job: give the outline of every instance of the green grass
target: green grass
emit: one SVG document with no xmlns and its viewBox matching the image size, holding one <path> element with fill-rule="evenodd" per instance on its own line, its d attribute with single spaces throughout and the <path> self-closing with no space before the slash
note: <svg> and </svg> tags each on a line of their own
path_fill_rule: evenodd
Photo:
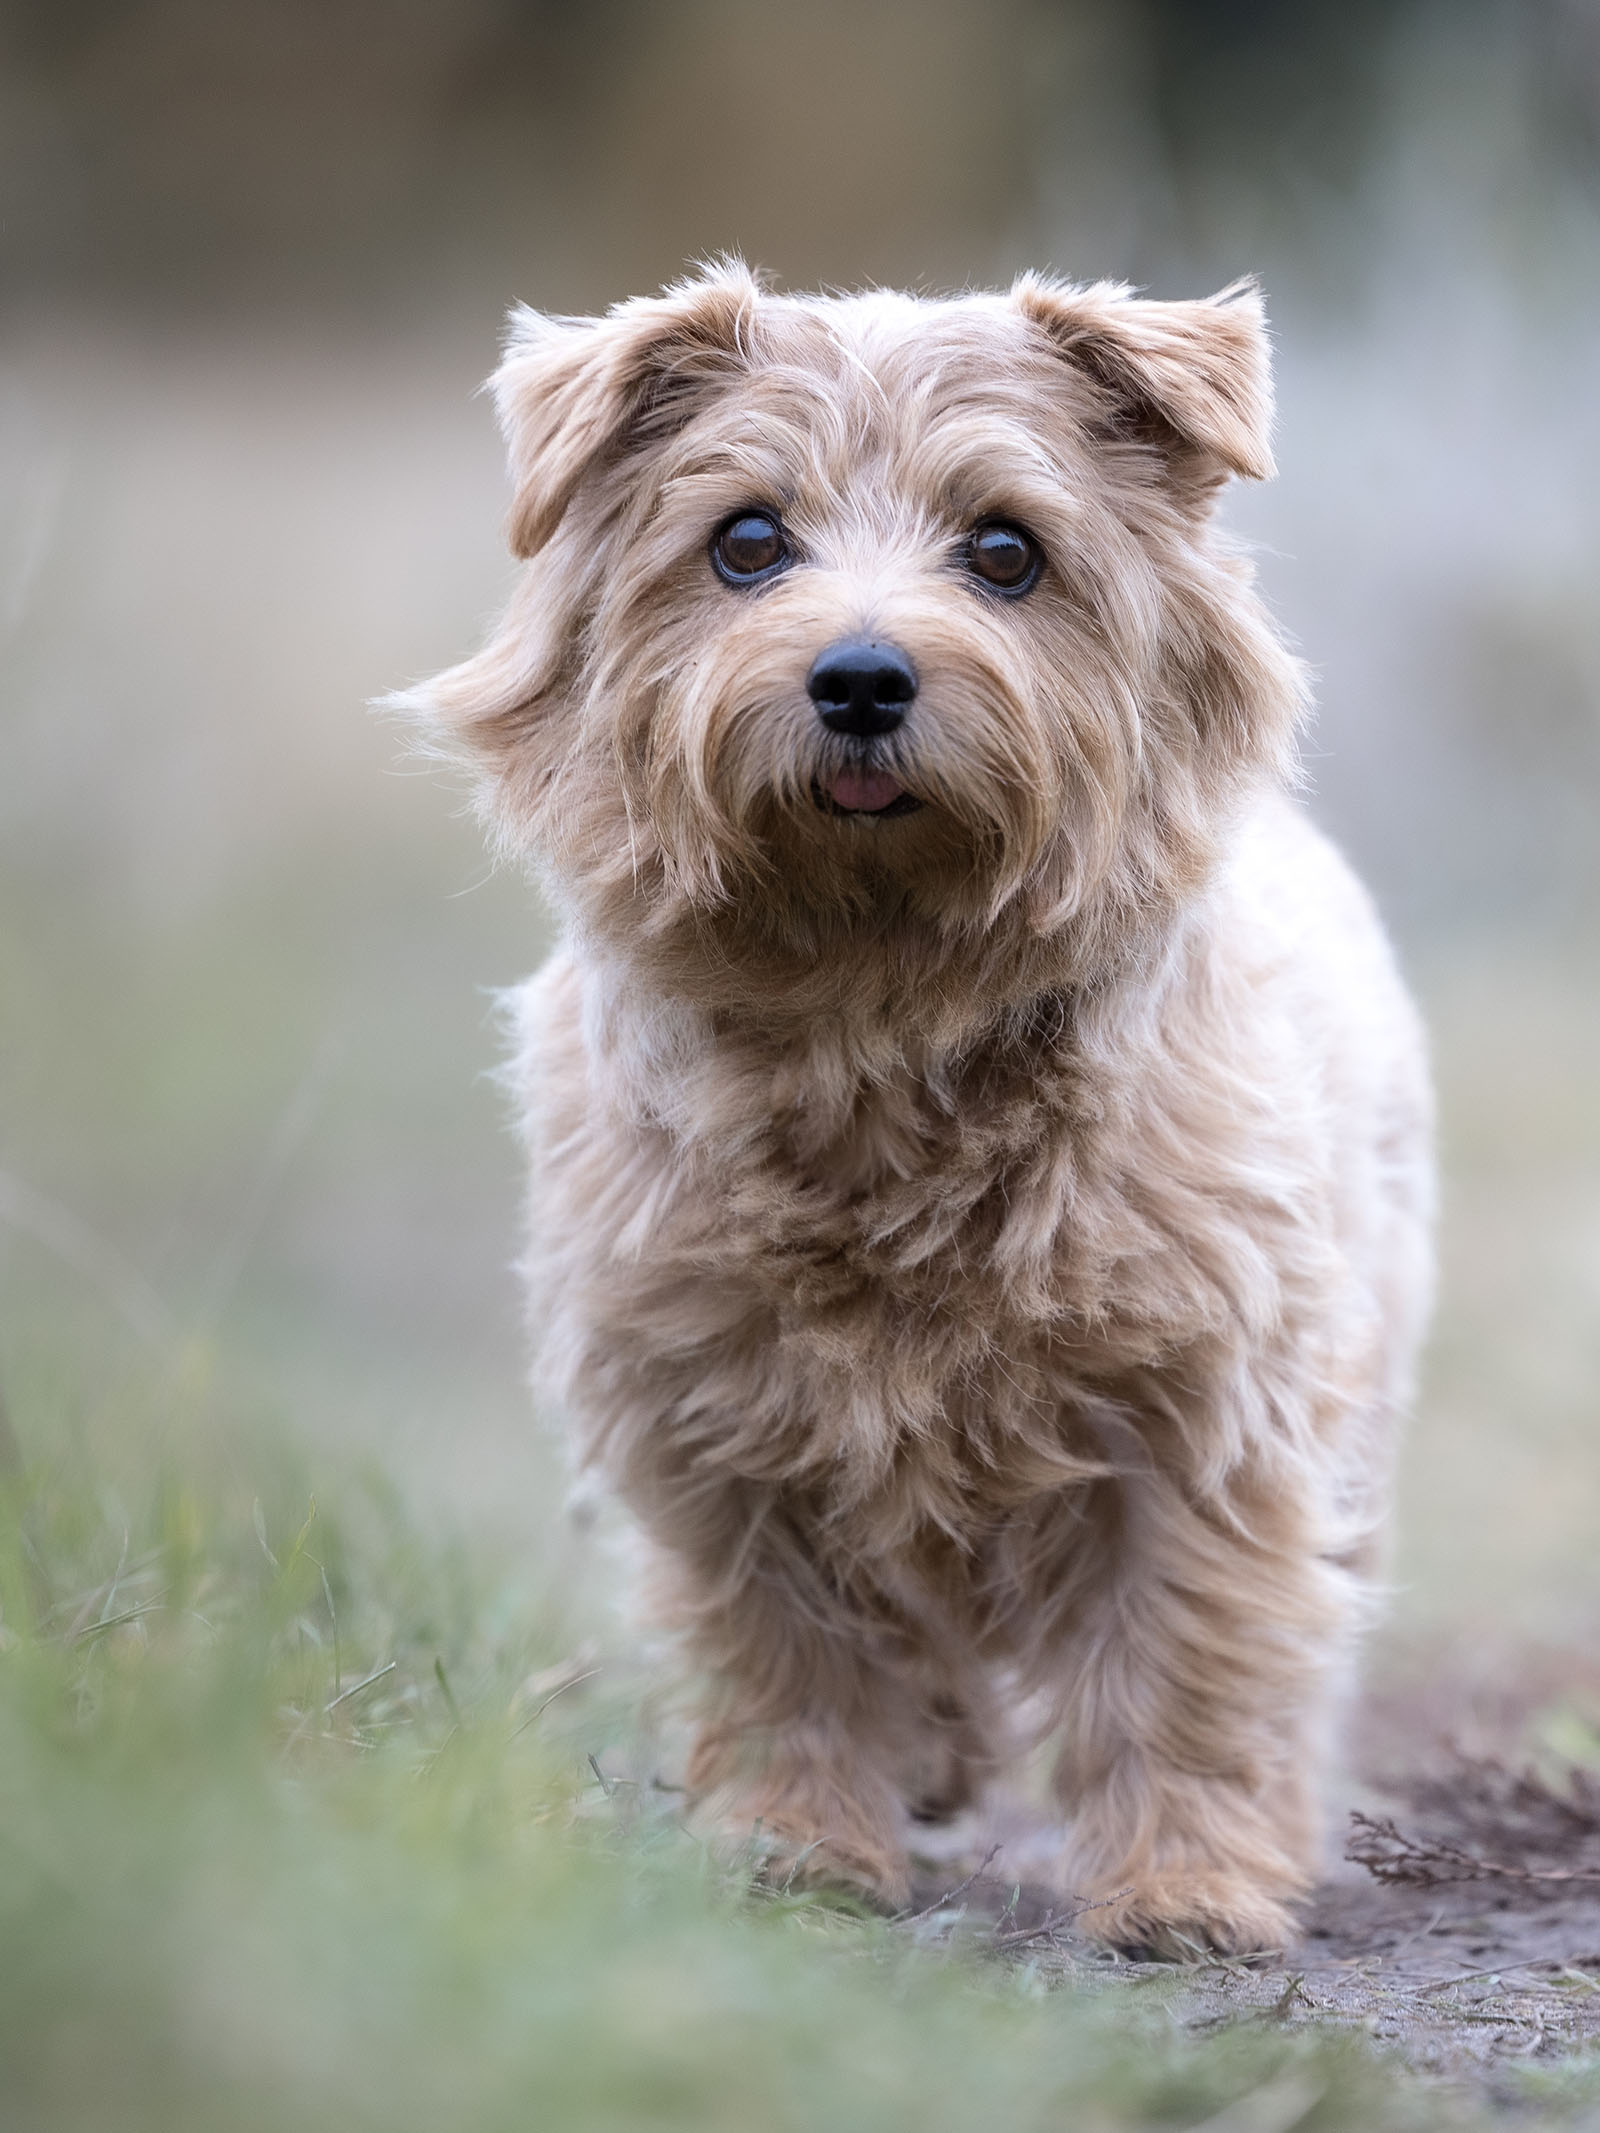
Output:
<svg viewBox="0 0 1600 2133">
<path fill-rule="evenodd" d="M 762 1898 L 683 1830 L 670 1809 L 597 1784 L 587 1755 L 614 1759 L 637 1684 L 589 1685 L 553 1701 L 528 1679 L 563 1659 L 570 1631 L 503 1560 L 418 1532 L 381 1488 L 346 1478 L 313 1505 L 304 1469 L 256 1443 L 247 1460 L 177 1459 L 153 1476 L 127 1446 L 113 1458 L 64 1451 L 9 1480 L 0 1532 L 0 2060 L 6 2124 L 48 2130 L 527 2128 L 866 2129 L 1176 2127 L 1376 2129 L 1466 2123 L 1448 2100 L 1383 2067 L 1349 2039 L 1288 2038 L 1265 2023 L 1206 2038 L 1187 2037 L 1166 2009 L 1162 1982 L 1092 1993 L 815 1902 Z"/>
</svg>

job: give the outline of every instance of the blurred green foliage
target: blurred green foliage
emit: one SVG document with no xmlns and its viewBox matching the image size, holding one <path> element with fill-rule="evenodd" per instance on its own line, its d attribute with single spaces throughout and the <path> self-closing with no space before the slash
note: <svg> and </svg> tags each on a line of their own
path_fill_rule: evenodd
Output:
<svg viewBox="0 0 1600 2133">
<path fill-rule="evenodd" d="M 920 1945 L 906 1930 L 795 1899 L 757 1899 L 737 1871 L 714 1865 L 669 1814 L 593 1780 L 622 1723 L 616 1704 L 583 1683 L 554 1701 L 537 1668 L 562 1651 L 559 1623 L 534 1612 L 494 1557 L 420 1537 L 384 1493 L 350 1483 L 312 1505 L 293 1460 L 265 1458 L 221 1487 L 176 1468 L 109 1486 L 103 1461 L 63 1450 L 9 1480 L 0 1522 L 0 1948 L 0 2052 L 6 2121 L 35 2133 L 236 2128 L 547 2128 L 583 2133 L 650 2127 L 887 2129 L 1195 2127 L 1200 2122 L 1355 2133 L 1475 2122 L 1465 2105 L 1386 2071 L 1348 2040 L 1287 2038 L 1272 2024 L 1194 2040 L 1164 2017 L 1160 1982 L 1082 1995 L 1037 1970 Z"/>
</svg>

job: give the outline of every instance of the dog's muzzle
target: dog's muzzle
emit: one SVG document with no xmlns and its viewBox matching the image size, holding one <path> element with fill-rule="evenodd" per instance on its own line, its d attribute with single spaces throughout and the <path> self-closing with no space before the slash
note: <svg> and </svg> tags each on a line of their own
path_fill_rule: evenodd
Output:
<svg viewBox="0 0 1600 2133">
<path fill-rule="evenodd" d="M 823 725 L 836 735 L 864 744 L 860 761 L 846 764 L 817 785 L 817 798 L 831 812 L 848 815 L 886 816 L 913 812 L 920 804 L 889 771 L 875 766 L 866 753 L 871 744 L 895 732 L 903 723 L 918 686 L 916 673 L 907 655 L 892 643 L 873 639 L 847 639 L 829 646 L 812 665 L 806 686 Z"/>
</svg>

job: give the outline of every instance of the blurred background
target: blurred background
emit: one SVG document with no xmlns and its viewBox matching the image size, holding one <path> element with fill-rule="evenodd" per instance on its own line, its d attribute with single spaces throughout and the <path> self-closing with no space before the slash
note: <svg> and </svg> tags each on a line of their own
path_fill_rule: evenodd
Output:
<svg viewBox="0 0 1600 2133">
<path fill-rule="evenodd" d="M 1249 270 L 1265 282 L 1278 343 L 1280 480 L 1226 506 L 1258 548 L 1268 596 L 1318 673 L 1312 803 L 1378 891 L 1436 1031 L 1446 1168 L 1441 1316 L 1404 1472 L 1390 1652 L 1583 1668 L 1600 1611 L 1600 0 L 807 0 L 587 0 L 0 0 L 0 1393 L 30 1456 L 84 1432 L 142 1447 L 189 1413 L 234 1457 L 285 1428 L 332 1457 L 376 1458 L 418 1502 L 541 1545 L 557 1495 L 524 1395 L 513 1253 L 518 1165 L 493 1087 L 492 993 L 537 961 L 547 934 L 531 891 L 489 870 L 457 792 L 418 771 L 368 700 L 465 654 L 509 587 L 500 450 L 479 385 L 510 301 L 575 312 L 654 287 L 698 255 L 734 247 L 788 285 L 992 283 L 1029 264 L 1198 296 Z"/>
</svg>

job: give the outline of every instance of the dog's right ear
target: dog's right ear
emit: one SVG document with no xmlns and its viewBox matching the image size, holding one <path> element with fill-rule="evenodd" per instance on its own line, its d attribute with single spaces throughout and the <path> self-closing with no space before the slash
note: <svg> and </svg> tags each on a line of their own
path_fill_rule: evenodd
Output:
<svg viewBox="0 0 1600 2133">
<path fill-rule="evenodd" d="M 1274 471 L 1270 443 L 1273 402 L 1269 344 L 1261 296 L 1253 281 L 1240 282 L 1206 300 L 1170 302 L 1142 299 L 1120 284 L 1073 285 L 1026 273 L 1013 285 L 1012 302 L 1049 337 L 1059 352 L 1082 369 L 1100 388 L 1112 423 L 1150 446 L 1180 489 L 1207 496 L 1230 474 L 1268 480 Z"/>
<path fill-rule="evenodd" d="M 531 557 L 550 538 L 583 481 L 601 466 L 669 433 L 687 419 L 703 396 L 746 364 L 760 285 L 742 262 L 724 259 L 654 297 L 621 302 L 602 318 L 552 318 L 521 307 L 512 313 L 505 357 L 491 384 L 508 451 L 515 491 L 508 532 L 514 554 Z"/>
</svg>

